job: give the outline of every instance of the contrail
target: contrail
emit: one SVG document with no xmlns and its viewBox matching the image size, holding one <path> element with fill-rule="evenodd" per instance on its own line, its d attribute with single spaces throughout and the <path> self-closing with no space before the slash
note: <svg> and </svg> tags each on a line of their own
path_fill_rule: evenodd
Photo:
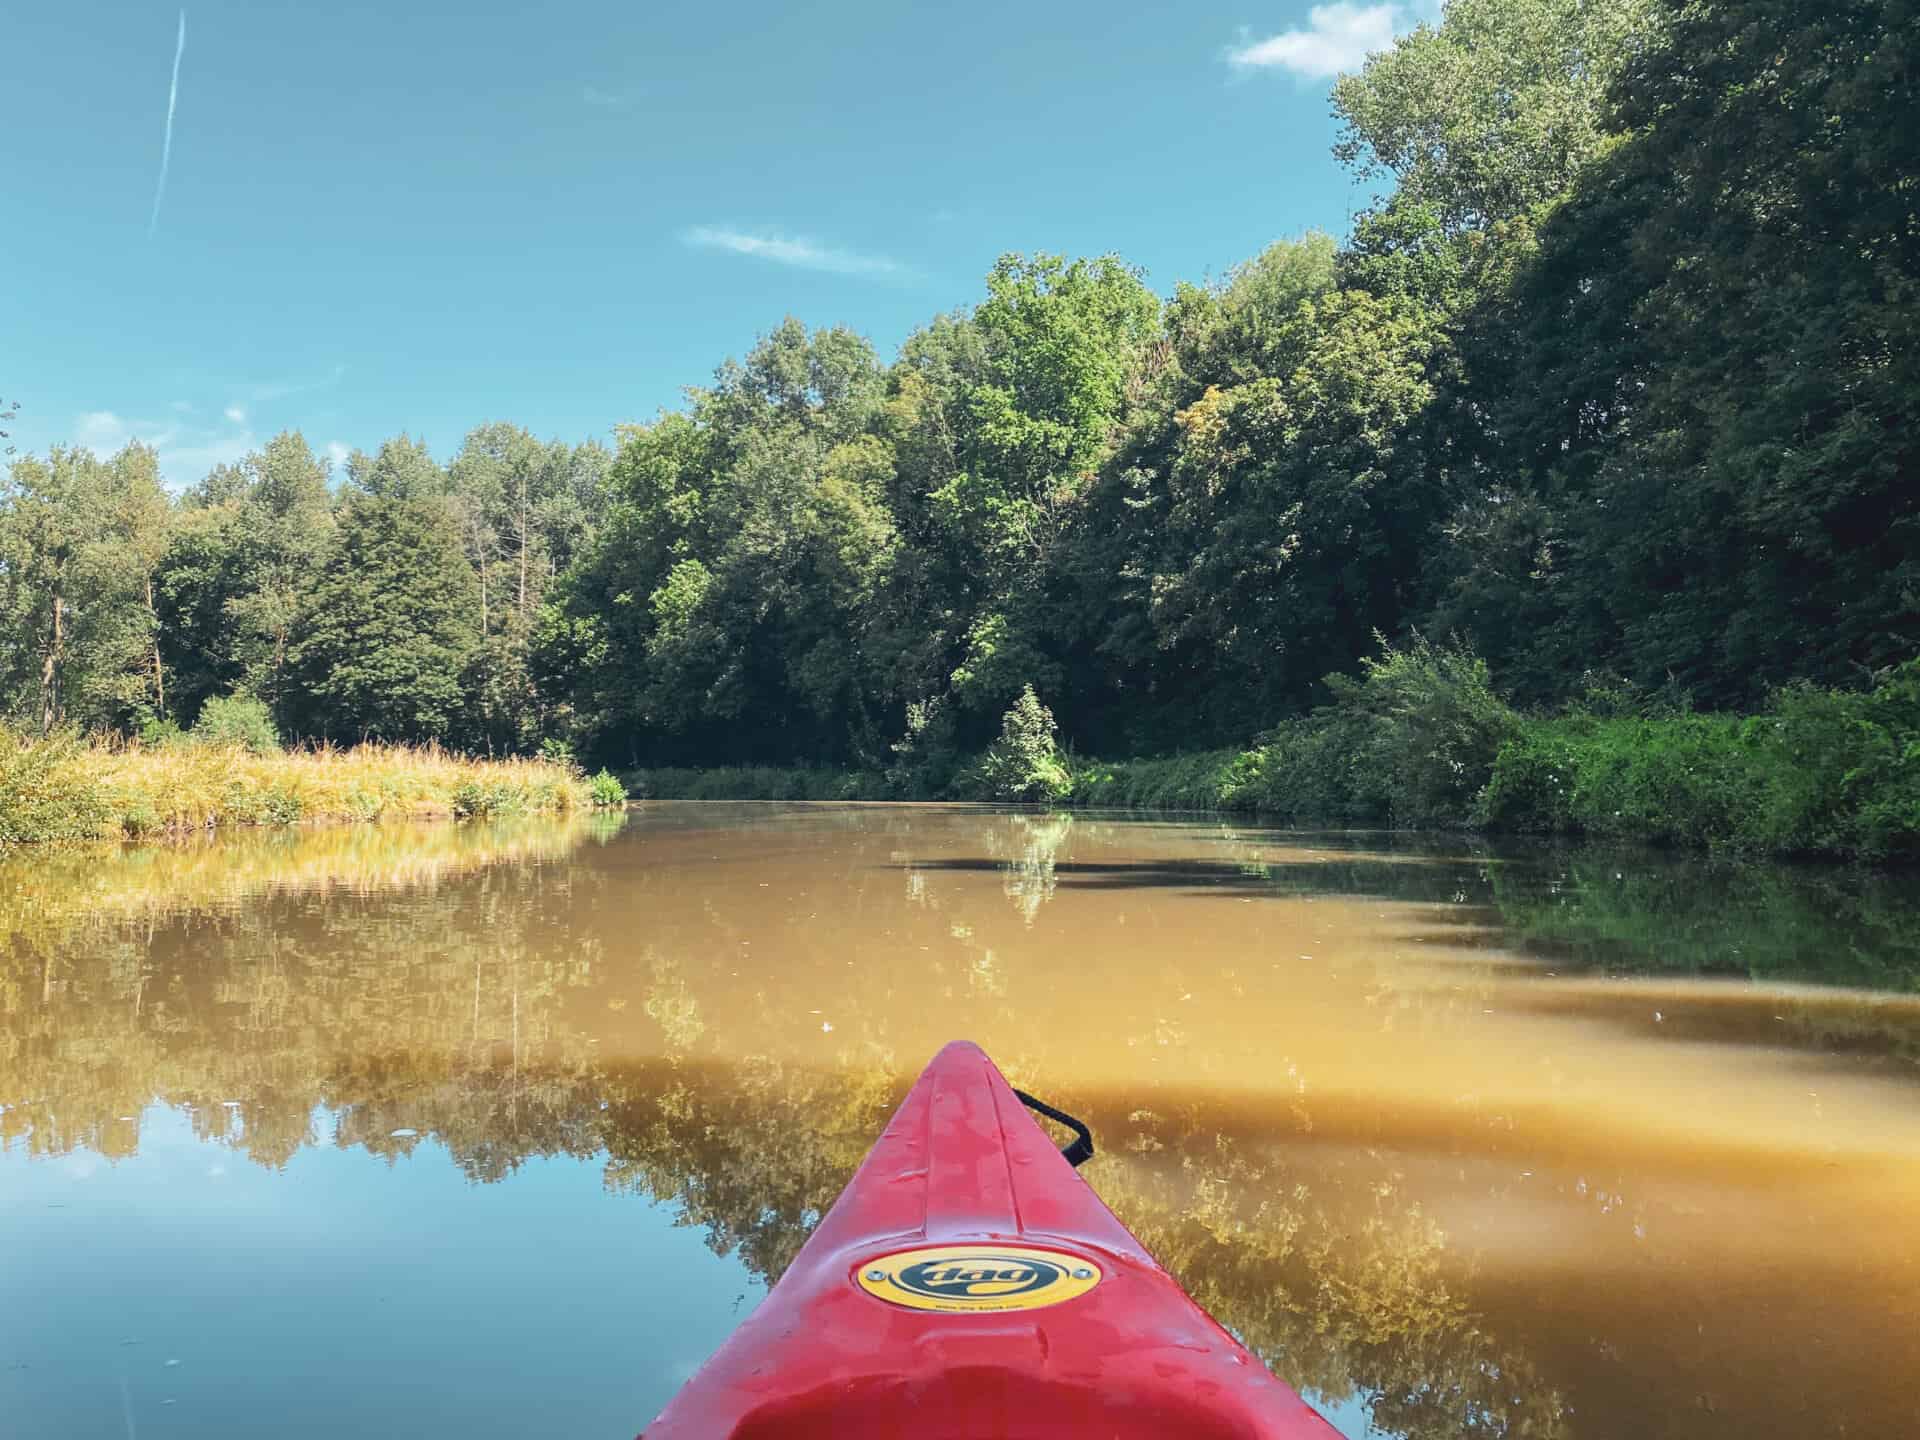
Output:
<svg viewBox="0 0 1920 1440">
<path fill-rule="evenodd" d="M 164 194 L 169 166 L 174 115 L 177 99 L 180 68 L 186 37 L 186 15 L 183 8 L 179 17 L 176 50 L 173 65 L 163 145 L 163 154 L 149 228 L 149 237 L 154 234 Z"/>
</svg>

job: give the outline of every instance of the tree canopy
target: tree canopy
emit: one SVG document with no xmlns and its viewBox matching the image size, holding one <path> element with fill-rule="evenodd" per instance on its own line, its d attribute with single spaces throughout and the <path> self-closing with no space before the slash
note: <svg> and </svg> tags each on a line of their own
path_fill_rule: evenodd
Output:
<svg viewBox="0 0 1920 1440">
<path fill-rule="evenodd" d="M 332 469 L 292 432 L 170 497 L 149 450 L 16 457 L 0 494 L 0 717 L 25 728 L 190 726 L 213 698 L 256 698 L 286 737 L 427 739 L 497 752 L 560 744 L 611 763 L 851 763 L 904 776 L 986 750 L 1027 695 L 1080 750 L 1158 752 L 1244 740 L 1327 699 L 1328 683 L 1417 634 L 1459 641 L 1486 659 L 1493 685 L 1524 704 L 1552 703 L 1616 680 L 1701 708 L 1750 706 L 1787 681 L 1858 685 L 1920 651 L 1920 135 L 1912 0 L 1457 0 L 1332 88 L 1340 158 L 1383 189 L 1344 240 L 1309 232 L 1163 298 L 1118 256 L 1003 255 L 976 302 L 931 319 L 888 360 L 855 332 L 782 320 L 675 409 L 577 446 L 498 422 L 477 427 L 445 462 L 403 435 Z"/>
</svg>

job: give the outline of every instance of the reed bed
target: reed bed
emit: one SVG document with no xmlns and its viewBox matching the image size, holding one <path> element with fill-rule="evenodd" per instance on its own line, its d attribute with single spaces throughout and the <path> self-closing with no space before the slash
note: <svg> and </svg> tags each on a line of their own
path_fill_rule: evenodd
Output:
<svg viewBox="0 0 1920 1440">
<path fill-rule="evenodd" d="M 148 837 L 235 826 L 561 813 L 595 804 L 595 789 L 570 764 L 537 759 L 480 760 L 432 748 L 377 744 L 258 752 L 239 746 L 190 741 L 151 746 L 116 739 L 28 738 L 0 730 L 0 845 Z"/>
</svg>

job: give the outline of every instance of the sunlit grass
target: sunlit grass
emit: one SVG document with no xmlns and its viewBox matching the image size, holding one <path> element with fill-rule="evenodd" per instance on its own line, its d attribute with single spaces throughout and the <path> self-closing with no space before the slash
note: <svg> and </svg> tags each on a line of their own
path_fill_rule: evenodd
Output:
<svg viewBox="0 0 1920 1440">
<path fill-rule="evenodd" d="M 151 747 L 118 740 L 30 739 L 0 732 L 0 843 L 137 838 L 235 826 L 567 812 L 593 803 L 588 783 L 569 765 L 534 759 L 480 760 L 429 747 L 368 744 L 345 749 L 326 747 L 260 754 L 239 746 L 180 743 Z"/>
<path fill-rule="evenodd" d="M 19 941 L 45 950 L 71 944 L 77 930 L 106 931 L 176 915 L 217 913 L 265 896 L 363 894 L 399 890 L 429 890 L 464 875 L 499 864 L 537 863 L 561 858 L 583 842 L 617 829 L 623 815 L 575 810 L 558 820 L 530 817 L 464 825 L 384 823 L 374 825 L 256 829 L 240 834 L 191 833 L 144 845 L 70 845 L 48 849 L 19 847 L 0 856 L 0 951 Z"/>
</svg>

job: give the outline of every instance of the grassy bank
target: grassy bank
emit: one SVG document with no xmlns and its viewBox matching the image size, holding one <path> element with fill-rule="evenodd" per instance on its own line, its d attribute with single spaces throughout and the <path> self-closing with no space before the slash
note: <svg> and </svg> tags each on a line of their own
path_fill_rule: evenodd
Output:
<svg viewBox="0 0 1920 1440">
<path fill-rule="evenodd" d="M 943 771 L 902 775 L 768 768 L 640 771 L 627 778 L 636 795 L 665 799 L 873 799 L 1040 800 L 1077 806 L 1246 812 L 1286 822 L 1559 835 L 1757 854 L 1834 856 L 1895 861 L 1920 859 L 1920 660 L 1883 674 L 1870 691 L 1785 688 L 1759 716 L 1696 714 L 1619 686 L 1593 688 L 1577 706 L 1549 716 L 1518 713 L 1494 693 L 1484 665 L 1469 654 L 1420 642 L 1367 662 L 1360 678 L 1331 680 L 1332 703 L 1273 729 L 1249 746 L 1161 758 L 1103 761 L 1061 755 L 1044 709 L 1009 727 L 987 759 L 950 760 Z"/>
<path fill-rule="evenodd" d="M 619 799 L 611 780 L 588 781 L 566 764 L 530 759 L 476 760 L 429 748 L 371 745 L 340 749 L 258 751 L 244 745 L 193 741 L 150 746 L 109 740 L 31 739 L 0 730 L 0 844 L 132 838 L 232 826 L 562 812 Z"/>
<path fill-rule="evenodd" d="M 1245 811 L 1286 820 L 1561 835 L 1751 853 L 1899 860 L 1920 859 L 1920 660 L 1891 671 L 1872 690 L 1855 692 L 1796 686 L 1779 692 L 1765 713 L 1745 717 L 1664 710 L 1622 690 L 1594 691 L 1582 705 L 1552 716 L 1523 715 L 1502 704 L 1473 658 L 1421 645 L 1372 663 L 1361 680 L 1339 683 L 1334 704 L 1277 729 L 1249 748 L 1162 759 L 1078 764 L 1071 799 L 1074 804 Z"/>
<path fill-rule="evenodd" d="M 636 799 L 718 800 L 786 800 L 819 801 L 884 800 L 902 798 L 889 788 L 886 777 L 876 772 L 846 771 L 821 768 L 743 766 L 702 769 L 684 768 L 658 768 L 629 771 L 620 777 L 629 795 Z"/>
</svg>

